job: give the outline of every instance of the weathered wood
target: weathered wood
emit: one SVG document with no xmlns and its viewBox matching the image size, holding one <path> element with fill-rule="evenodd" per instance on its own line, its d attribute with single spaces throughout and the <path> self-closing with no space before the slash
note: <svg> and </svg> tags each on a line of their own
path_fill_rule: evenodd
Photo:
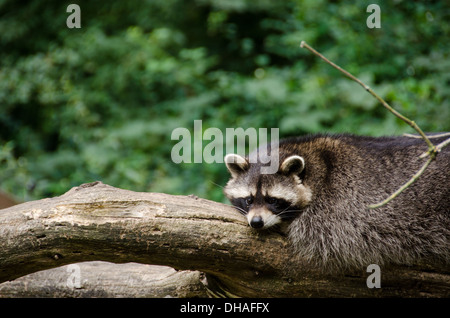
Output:
<svg viewBox="0 0 450 318">
<path fill-rule="evenodd" d="M 177 271 L 169 267 L 131 263 L 121 264 L 114 264 L 105 262 L 95 261 L 67 265 L 52 269 L 36 272 L 17 279 L 13 281 L 0 284 L 0 298 L 23 297 L 53 298 L 68 297 L 75 298 L 90 297 L 115 297 L 141 297 L 152 298 L 175 297 L 179 298 L 194 297 L 208 297 L 208 292 L 206 287 L 202 282 L 204 274 L 197 271 Z"/>
<path fill-rule="evenodd" d="M 359 272 L 332 275 L 321 273 L 309 267 L 306 261 L 293 262 L 290 257 L 288 242 L 282 234 L 257 232 L 248 227 L 244 218 L 229 206 L 191 196 L 177 196 L 155 193 L 140 193 L 119 189 L 97 182 L 76 187 L 59 197 L 25 203 L 0 211 L 0 281 L 11 280 L 37 271 L 74 263 L 99 260 L 117 263 L 126 263 L 130 262 L 165 265 L 181 270 L 196 270 L 207 274 L 209 288 L 219 295 L 253 297 L 353 297 L 430 296 L 447 298 L 450 294 L 450 275 L 445 271 L 436 272 L 432 269 L 397 267 L 382 269 L 382 289 L 367 289 L 366 279 L 369 274 L 363 269 Z"/>
</svg>

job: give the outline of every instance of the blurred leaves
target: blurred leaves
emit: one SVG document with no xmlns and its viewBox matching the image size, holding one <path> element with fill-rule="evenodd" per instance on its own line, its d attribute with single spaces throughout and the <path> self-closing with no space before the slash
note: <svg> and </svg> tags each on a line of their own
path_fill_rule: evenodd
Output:
<svg viewBox="0 0 450 318">
<path fill-rule="evenodd" d="M 186 126 L 192 133 L 194 120 L 203 119 L 203 130 L 215 126 L 224 132 L 227 127 L 280 128 L 281 137 L 319 132 L 346 132 L 371 135 L 401 134 L 412 130 L 386 111 L 364 89 L 298 46 L 304 40 L 335 62 L 363 80 L 395 108 L 414 120 L 426 131 L 450 131 L 450 9 L 444 2 L 434 1 L 423 3 L 401 1 L 381 4 L 381 29 L 367 29 L 366 22 L 368 1 L 348 3 L 320 0 L 277 1 L 217 0 L 184 1 L 180 0 L 112 1 L 103 2 L 79 1 L 82 13 L 82 29 L 70 30 L 65 25 L 67 4 L 54 0 L 27 0 L 26 5 L 10 0 L 0 1 L 0 186 L 23 200 L 59 195 L 76 185 L 97 180 L 116 186 L 137 191 L 154 191 L 178 194 L 193 194 L 215 200 L 223 200 L 222 188 L 229 176 L 222 164 L 174 164 L 169 156 L 175 141 L 170 140 L 172 129 Z"/>
</svg>

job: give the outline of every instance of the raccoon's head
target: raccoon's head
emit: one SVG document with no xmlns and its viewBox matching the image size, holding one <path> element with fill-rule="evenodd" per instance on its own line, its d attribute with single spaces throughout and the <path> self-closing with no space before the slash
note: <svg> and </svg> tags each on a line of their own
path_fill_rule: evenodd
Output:
<svg viewBox="0 0 450 318">
<path fill-rule="evenodd" d="M 225 163 L 232 177 L 224 188 L 224 192 L 230 201 L 242 214 L 246 215 L 249 225 L 254 228 L 261 229 L 265 229 L 280 223 L 285 220 L 293 219 L 300 214 L 302 209 L 308 205 L 312 196 L 310 188 L 303 184 L 305 161 L 301 156 L 295 155 L 289 156 L 281 163 L 277 173 L 273 174 L 260 174 L 261 163 L 250 163 L 248 159 L 235 154 L 230 154 L 225 157 Z"/>
</svg>

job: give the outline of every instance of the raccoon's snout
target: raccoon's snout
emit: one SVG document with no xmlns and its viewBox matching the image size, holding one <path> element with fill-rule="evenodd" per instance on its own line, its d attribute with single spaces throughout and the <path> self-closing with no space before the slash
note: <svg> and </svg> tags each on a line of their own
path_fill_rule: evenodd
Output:
<svg viewBox="0 0 450 318">
<path fill-rule="evenodd" d="M 264 222 L 261 216 L 253 216 L 251 220 L 250 221 L 250 226 L 257 229 L 262 228 L 264 226 Z"/>
<path fill-rule="evenodd" d="M 256 229 L 266 229 L 272 227 L 272 226 L 281 222 L 281 219 L 270 211 L 265 208 L 254 208 L 256 209 L 251 209 L 247 215 L 248 224 L 253 228 Z"/>
</svg>

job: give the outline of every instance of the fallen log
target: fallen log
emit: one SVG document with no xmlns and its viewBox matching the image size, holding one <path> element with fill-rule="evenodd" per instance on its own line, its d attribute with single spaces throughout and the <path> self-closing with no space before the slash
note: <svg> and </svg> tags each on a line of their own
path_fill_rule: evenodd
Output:
<svg viewBox="0 0 450 318">
<path fill-rule="evenodd" d="M 381 288 L 368 288 L 367 279 L 370 274 L 365 271 L 336 274 L 322 273 L 309 266 L 307 261 L 293 261 L 290 256 L 289 244 L 282 232 L 257 232 L 248 227 L 244 218 L 230 206 L 191 196 L 179 196 L 157 193 L 142 193 L 115 188 L 100 182 L 95 182 L 76 187 L 59 197 L 23 203 L 0 211 L 0 282 L 6 282 L 37 271 L 88 261 L 103 261 L 115 263 L 137 263 L 169 266 L 177 270 L 191 270 L 206 273 L 208 288 L 214 295 L 225 296 L 260 297 L 448 297 L 450 293 L 450 276 L 447 270 L 400 266 L 381 268 Z"/>
<path fill-rule="evenodd" d="M 207 297 L 209 292 L 202 282 L 204 279 L 203 274 L 197 271 L 177 271 L 170 267 L 132 263 L 116 264 L 98 261 L 67 265 L 30 274 L 11 281 L 0 284 L 0 298 L 30 297 L 39 298 L 120 298 L 140 297 L 151 298 L 180 298 Z"/>
</svg>

